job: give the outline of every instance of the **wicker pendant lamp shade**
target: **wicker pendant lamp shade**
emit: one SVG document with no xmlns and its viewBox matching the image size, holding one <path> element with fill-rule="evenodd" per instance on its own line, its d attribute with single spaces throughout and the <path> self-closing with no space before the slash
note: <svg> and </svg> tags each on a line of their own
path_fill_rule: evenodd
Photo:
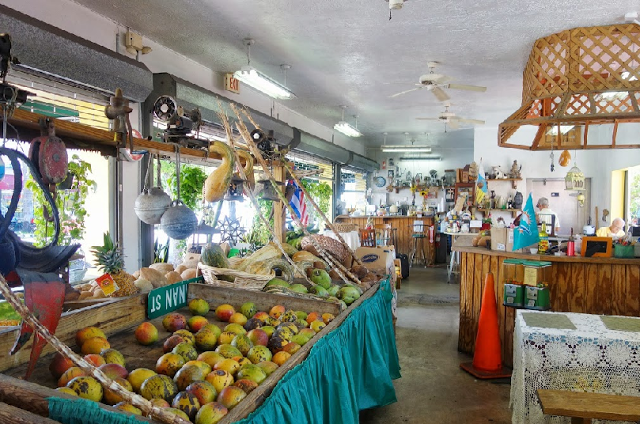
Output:
<svg viewBox="0 0 640 424">
<path fill-rule="evenodd" d="M 640 26 L 634 23 L 605 26 L 576 28 L 538 39 L 534 44 L 523 74 L 523 97 L 522 106 L 499 126 L 499 146 L 531 150 L 610 148 L 639 148 L 638 144 L 616 144 L 617 127 L 626 123 L 640 123 Z M 610 144 L 586 144 L 589 126 L 613 123 L 614 127 Z M 531 145 L 511 144 L 506 141 L 523 125 L 533 125 L 539 128 Z"/>
</svg>

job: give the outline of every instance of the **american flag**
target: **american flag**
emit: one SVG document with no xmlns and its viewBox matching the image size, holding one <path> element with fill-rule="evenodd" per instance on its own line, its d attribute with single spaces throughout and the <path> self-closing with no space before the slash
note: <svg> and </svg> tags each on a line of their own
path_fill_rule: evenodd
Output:
<svg viewBox="0 0 640 424">
<path fill-rule="evenodd" d="M 307 210 L 303 191 L 295 182 L 291 181 L 291 185 L 292 185 L 294 189 L 293 194 L 290 201 L 290 205 L 297 216 L 305 227 L 308 225 L 309 216 Z"/>
</svg>

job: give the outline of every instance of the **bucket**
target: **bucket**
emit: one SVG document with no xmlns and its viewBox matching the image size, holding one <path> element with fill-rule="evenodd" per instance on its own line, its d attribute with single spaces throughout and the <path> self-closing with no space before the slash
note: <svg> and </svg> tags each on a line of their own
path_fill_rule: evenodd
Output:
<svg viewBox="0 0 640 424">
<path fill-rule="evenodd" d="M 634 256 L 634 246 L 630 244 L 629 245 L 615 244 L 614 245 L 614 257 L 619 258 L 633 258 Z"/>
</svg>

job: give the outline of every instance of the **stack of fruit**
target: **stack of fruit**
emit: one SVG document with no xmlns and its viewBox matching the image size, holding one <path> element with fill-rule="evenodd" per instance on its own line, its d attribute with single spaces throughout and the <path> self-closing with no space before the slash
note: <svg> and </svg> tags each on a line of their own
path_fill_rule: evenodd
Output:
<svg viewBox="0 0 640 424">
<path fill-rule="evenodd" d="M 76 343 L 85 357 L 123 387 L 144 397 L 160 407 L 170 408 L 184 418 L 198 424 L 211 424 L 216 423 L 308 342 L 335 317 L 331 314 L 288 310 L 282 305 L 273 306 L 269 311 L 258 311 L 253 303 L 245 303 L 237 309 L 229 304 L 218 305 L 212 314 L 209 305 L 204 299 L 192 299 L 188 306 L 192 316 L 188 318 L 180 313 L 169 313 L 162 318 L 162 327 L 171 334 L 163 343 L 163 355 L 158 358 L 154 369 L 138 368 L 128 372 L 123 355 L 111 347 L 104 333 L 96 327 L 87 327 L 77 332 Z M 125 402 L 116 394 L 108 389 L 104 390 L 97 380 L 87 375 L 62 356 L 56 354 L 50 367 L 51 372 L 58 381 L 59 390 L 85 398 L 106 403 L 136 414 L 142 414 L 139 409 Z M 135 337 L 139 344 L 152 348 L 159 340 L 159 332 L 152 322 L 144 322 L 135 329 Z M 211 323 L 206 316 L 216 315 Z"/>
</svg>

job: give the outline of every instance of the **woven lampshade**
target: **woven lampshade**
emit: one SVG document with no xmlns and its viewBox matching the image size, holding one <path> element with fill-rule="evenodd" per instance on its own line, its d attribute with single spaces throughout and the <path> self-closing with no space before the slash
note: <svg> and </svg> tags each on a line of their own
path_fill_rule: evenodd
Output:
<svg viewBox="0 0 640 424">
<path fill-rule="evenodd" d="M 616 145 L 617 125 L 640 121 L 640 25 L 631 23 L 605 26 L 575 28 L 538 39 L 534 44 L 523 74 L 523 91 L 522 106 L 499 126 L 499 146 L 512 147 L 533 150 L 599 148 L 638 148 L 640 145 Z M 589 125 L 615 124 L 611 144 L 597 145 L 586 144 Z M 538 125 L 538 131 L 530 146 L 507 143 L 507 140 L 523 125 Z"/>
</svg>

